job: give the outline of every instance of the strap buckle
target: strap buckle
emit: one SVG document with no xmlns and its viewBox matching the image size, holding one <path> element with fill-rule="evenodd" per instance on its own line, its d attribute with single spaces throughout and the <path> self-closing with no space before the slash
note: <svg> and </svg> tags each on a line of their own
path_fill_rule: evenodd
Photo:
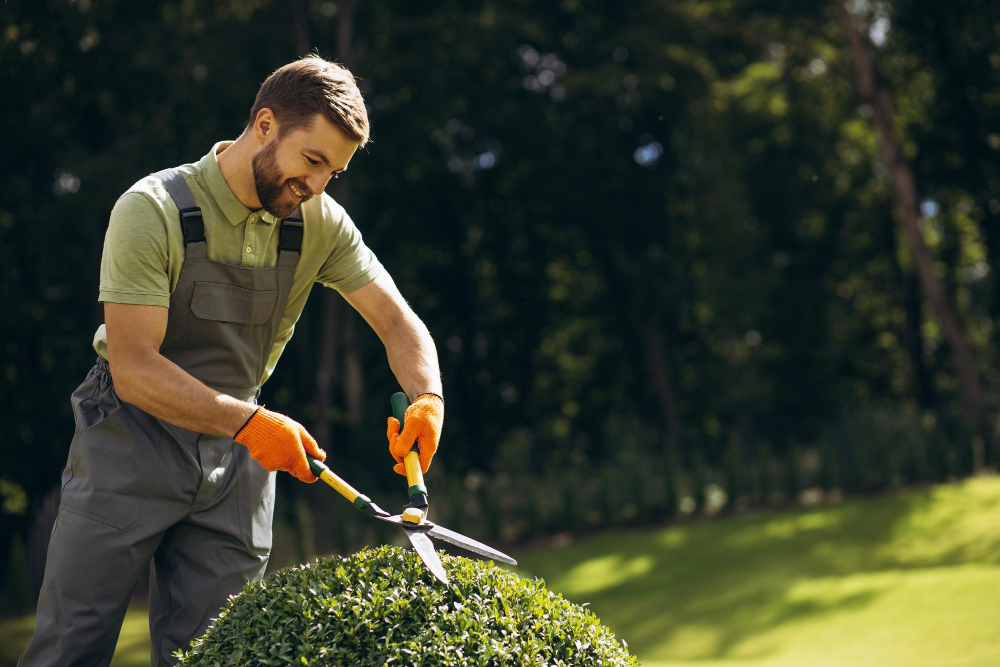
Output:
<svg viewBox="0 0 1000 667">
<path fill-rule="evenodd" d="M 282 220 L 279 238 L 279 251 L 301 252 L 302 242 L 304 234 L 304 225 L 301 218 L 287 218 Z"/>
<path fill-rule="evenodd" d="M 180 209 L 180 221 L 185 245 L 206 241 L 204 230 L 204 224 L 200 208 L 198 207 L 189 207 Z"/>
</svg>

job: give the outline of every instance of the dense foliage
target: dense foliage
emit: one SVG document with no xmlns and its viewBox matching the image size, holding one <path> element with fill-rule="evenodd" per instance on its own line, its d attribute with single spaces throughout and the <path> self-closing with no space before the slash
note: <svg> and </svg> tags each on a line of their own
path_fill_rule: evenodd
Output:
<svg viewBox="0 0 1000 667">
<path fill-rule="evenodd" d="M 625 647 L 590 611 L 546 590 L 542 581 L 523 579 L 490 563 L 441 554 L 452 584 L 445 586 L 435 580 L 412 551 L 383 547 L 279 571 L 261 581 L 248 583 L 241 594 L 234 597 L 202 637 L 194 642 L 179 664 L 191 667 L 211 667 L 253 665 L 349 665 L 356 667 L 391 665 L 567 665 L 617 666 L 638 664 Z"/>
</svg>

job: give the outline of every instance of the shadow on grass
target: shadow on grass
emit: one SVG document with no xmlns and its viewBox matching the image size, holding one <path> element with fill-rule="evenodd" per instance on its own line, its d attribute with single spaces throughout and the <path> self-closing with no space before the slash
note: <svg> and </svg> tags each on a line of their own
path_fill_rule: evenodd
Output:
<svg viewBox="0 0 1000 667">
<path fill-rule="evenodd" d="M 1000 488 L 994 483 L 978 498 L 974 480 L 972 486 L 936 487 L 824 507 L 757 516 L 745 516 L 660 529 L 607 533 L 551 554 L 540 549 L 521 556 L 522 572 L 545 577 L 549 588 L 578 603 L 588 602 L 606 625 L 623 632 L 635 654 L 661 653 L 669 644 L 673 660 L 702 660 L 730 658 L 735 647 L 778 626 L 867 607 L 891 587 L 884 579 L 860 578 L 845 588 L 839 580 L 849 576 L 975 562 L 996 562 L 1000 547 L 1000 529 L 996 528 L 1000 499 Z M 739 658 L 764 657 L 772 652 L 757 641 L 754 656 L 741 649 Z"/>
</svg>

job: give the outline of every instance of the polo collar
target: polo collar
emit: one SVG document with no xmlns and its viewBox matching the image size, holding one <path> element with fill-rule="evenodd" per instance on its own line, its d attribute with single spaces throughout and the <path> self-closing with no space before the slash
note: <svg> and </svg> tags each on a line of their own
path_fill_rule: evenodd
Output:
<svg viewBox="0 0 1000 667">
<path fill-rule="evenodd" d="M 209 191 L 229 222 L 234 226 L 244 223 L 253 212 L 240 202 L 221 173 L 217 158 L 218 153 L 232 145 L 233 141 L 223 141 L 215 144 L 210 152 L 200 160 L 199 165 Z M 262 210 L 258 212 L 261 220 L 269 224 L 276 222 L 276 218 L 267 211 Z"/>
</svg>

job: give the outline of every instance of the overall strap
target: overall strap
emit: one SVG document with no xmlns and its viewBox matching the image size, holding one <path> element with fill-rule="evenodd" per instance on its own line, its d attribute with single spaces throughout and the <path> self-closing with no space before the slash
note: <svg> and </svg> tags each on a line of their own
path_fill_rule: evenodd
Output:
<svg viewBox="0 0 1000 667">
<path fill-rule="evenodd" d="M 195 203 L 193 196 L 181 172 L 175 168 L 168 168 L 152 174 L 161 181 L 179 210 L 180 219 L 185 247 L 185 258 L 206 258 L 206 243 L 203 220 L 201 210 Z"/>
<path fill-rule="evenodd" d="M 301 207 L 298 207 L 290 216 L 282 220 L 279 235 L 279 249 L 278 266 L 287 267 L 296 267 L 301 251 L 304 229 Z"/>
</svg>

